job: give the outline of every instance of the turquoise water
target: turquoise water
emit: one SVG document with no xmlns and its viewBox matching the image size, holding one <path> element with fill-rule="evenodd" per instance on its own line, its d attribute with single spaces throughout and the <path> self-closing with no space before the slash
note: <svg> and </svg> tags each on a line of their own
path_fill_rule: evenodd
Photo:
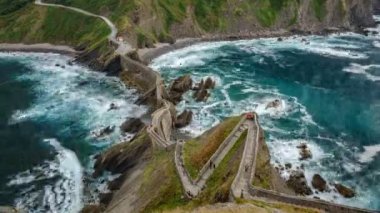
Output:
<svg viewBox="0 0 380 213">
<path fill-rule="evenodd" d="M 355 189 L 357 193 L 356 198 L 346 199 L 332 191 L 316 195 L 323 199 L 354 206 L 380 209 L 380 54 L 380 35 L 376 34 L 367 37 L 351 33 L 341 34 L 342 35 L 298 37 L 289 38 L 279 43 L 276 39 L 261 39 L 246 41 L 206 43 L 199 44 L 164 55 L 154 60 L 151 66 L 159 70 L 168 82 L 184 74 L 191 74 L 196 81 L 209 76 L 217 80 L 217 85 L 206 103 L 194 103 L 189 92 L 180 104 L 180 109 L 191 109 L 194 113 L 194 119 L 190 126 L 182 130 L 198 135 L 210 127 L 215 125 L 228 116 L 240 114 L 249 111 L 256 111 L 260 116 L 260 122 L 266 133 L 266 140 L 270 148 L 273 164 L 292 163 L 293 168 L 305 164 L 305 173 L 309 182 L 313 174 L 318 173 L 327 179 L 331 189 L 333 181 L 340 182 Z M 296 146 L 305 141 L 311 149 L 313 155 L 312 159 L 300 162 Z M 266 109 L 266 104 L 276 99 L 281 100 L 281 107 Z M 281 175 L 286 179 L 289 173 L 285 171 Z M 380 32 L 377 27 L 371 31 Z"/>
<path fill-rule="evenodd" d="M 0 205 L 14 205 L 29 212 L 79 212 L 84 203 L 97 201 L 97 192 L 106 190 L 103 179 L 110 177 L 106 176 L 98 179 L 91 179 L 92 156 L 111 144 L 123 140 L 128 140 L 130 135 L 121 136 L 118 126 L 128 118 L 140 116 L 146 112 L 146 108 L 134 105 L 137 96 L 134 90 L 127 89 L 116 77 L 107 77 L 103 74 L 91 71 L 81 66 L 66 64 L 73 58 L 55 54 L 23 53 L 0 53 Z M 115 125 L 115 132 L 103 138 L 96 138 L 90 133 L 110 125 Z M 115 103 L 120 108 L 110 111 L 108 110 L 111 103 Z M 57 64 L 66 66 L 55 66 Z"/>
</svg>

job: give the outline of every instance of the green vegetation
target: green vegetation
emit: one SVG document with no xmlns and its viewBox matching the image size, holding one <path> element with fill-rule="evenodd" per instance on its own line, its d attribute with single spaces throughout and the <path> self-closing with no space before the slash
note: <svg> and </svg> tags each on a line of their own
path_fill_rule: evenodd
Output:
<svg viewBox="0 0 380 213">
<path fill-rule="evenodd" d="M 236 142 L 232 148 L 226 156 L 222 161 L 208 180 L 206 184 L 207 186 L 205 190 L 200 194 L 199 198 L 193 201 L 198 206 L 201 204 L 212 203 L 210 204 L 221 202 L 226 202 L 229 200 L 229 196 L 231 185 L 234 179 L 239 167 L 244 147 L 244 143 L 246 139 L 247 135 L 247 130 L 242 133 L 242 134 Z"/>
<path fill-rule="evenodd" d="M 268 27 L 272 26 L 276 21 L 278 15 L 284 8 L 288 6 L 292 3 L 296 3 L 297 7 L 299 4 L 299 0 L 280 0 L 282 1 L 274 0 L 257 0 L 257 5 L 256 16 L 257 18 L 263 26 Z M 295 20 L 290 21 L 294 23 L 297 21 Z"/>
<path fill-rule="evenodd" d="M 225 17 L 224 18 L 223 14 L 226 10 L 226 6 L 227 2 L 226 0 L 193 0 L 193 4 L 195 8 L 194 12 L 195 14 L 196 20 L 198 23 L 204 30 L 209 31 L 217 29 L 223 28 L 225 20 L 224 21 Z"/>
<path fill-rule="evenodd" d="M 78 13 L 62 9 L 37 6 L 30 4 L 23 5 L 23 7 L 8 13 L 5 15 L 0 16 L 0 42 L 19 43 L 17 42 L 32 43 L 39 43 L 48 42 L 54 44 L 58 44 L 76 46 L 88 46 L 102 43 L 110 32 L 108 27 L 102 20 L 82 15 Z"/>
<path fill-rule="evenodd" d="M 253 185 L 261 188 L 268 189 L 274 189 L 271 185 L 272 175 L 272 168 L 270 164 L 270 160 L 269 151 L 267 146 L 266 143 L 260 143 L 260 144 L 256 160 L 256 169 L 255 176 L 253 181 Z"/>
<path fill-rule="evenodd" d="M 18 10 L 22 8 L 31 1 L 29 0 L 0 0 L 0 16 L 8 14 Z"/>
<path fill-rule="evenodd" d="M 164 209 L 172 209 L 178 206 L 185 205 L 187 202 L 183 195 L 182 186 L 180 181 L 177 175 L 173 157 L 174 153 L 161 150 L 154 150 L 152 158 L 144 170 L 143 177 L 143 182 L 140 188 L 140 192 L 142 196 L 153 197 L 153 198 L 145 208 L 144 212 L 160 211 Z"/>
<path fill-rule="evenodd" d="M 198 174 L 201 169 L 224 140 L 230 133 L 240 120 L 242 118 L 239 116 L 233 117 L 228 119 L 213 129 L 204 137 L 197 138 L 187 142 L 184 146 L 184 161 L 185 167 L 189 173 L 192 178 L 196 178 Z"/>
<path fill-rule="evenodd" d="M 155 197 L 144 210 L 146 212 L 169 210 L 181 207 L 188 210 L 193 209 L 201 205 L 228 201 L 230 187 L 239 167 L 244 142 L 247 135 L 247 130 L 240 137 L 233 147 L 220 164 L 215 170 L 213 174 L 206 183 L 207 187 L 203 190 L 198 198 L 189 201 L 189 200 L 183 198 L 183 193 L 181 184 L 175 170 L 175 166 L 173 160 L 170 156 L 174 153 L 169 153 L 162 151 L 155 151 L 154 156 L 144 171 L 144 183 L 142 189 L 144 192 L 144 188 L 149 189 L 155 188 L 158 192 L 153 196 Z"/>
<path fill-rule="evenodd" d="M 327 13 L 326 5 L 326 1 L 328 0 L 312 0 L 312 3 L 313 9 L 318 20 L 321 21 L 323 20 Z"/>
</svg>

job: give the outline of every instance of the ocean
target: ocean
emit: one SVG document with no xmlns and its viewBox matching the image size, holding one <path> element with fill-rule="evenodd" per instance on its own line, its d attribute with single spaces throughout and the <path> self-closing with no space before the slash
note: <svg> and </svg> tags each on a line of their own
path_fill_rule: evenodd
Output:
<svg viewBox="0 0 380 213">
<path fill-rule="evenodd" d="M 43 53 L 0 53 L 0 201 L 0 205 L 10 205 L 33 212 L 79 212 L 85 203 L 98 202 L 98 193 L 107 191 L 105 182 L 115 177 L 107 174 L 98 179 L 92 179 L 93 156 L 113 144 L 122 141 L 129 140 L 131 135 L 121 135 L 119 128 L 120 124 L 129 118 L 139 117 L 147 112 L 147 107 L 134 105 L 138 97 L 136 91 L 125 87 L 117 77 L 108 77 L 103 73 L 95 72 L 77 64 L 70 65 L 71 57 L 57 54 Z M 114 132 L 103 137 L 97 138 L 94 133 L 108 126 L 114 126 Z M 110 110 L 111 103 L 116 105 L 118 109 Z"/>
<path fill-rule="evenodd" d="M 190 109 L 194 112 L 193 122 L 182 130 L 194 136 L 199 135 L 209 128 L 216 125 L 227 117 L 250 111 L 256 111 L 266 135 L 266 141 L 270 149 L 272 165 L 291 163 L 293 168 L 304 166 L 309 185 L 314 174 L 319 174 L 327 180 L 330 189 L 334 189 L 333 184 L 338 182 L 353 188 L 357 194 L 354 198 L 344 198 L 333 190 L 312 195 L 326 200 L 349 205 L 380 210 L 380 27 L 370 29 L 369 37 L 353 33 L 340 33 L 327 36 L 293 36 L 280 41 L 276 38 L 269 38 L 239 41 L 211 42 L 198 44 L 166 54 L 155 59 L 150 66 L 158 70 L 168 83 L 180 76 L 188 74 L 197 82 L 211 76 L 216 82 L 216 88 L 212 90 L 210 98 L 205 102 L 194 102 L 191 92 L 185 95 L 184 100 L 179 105 L 179 110 Z M 305 142 L 311 150 L 313 157 L 308 160 L 300 161 L 297 146 Z M 281 105 L 276 108 L 268 108 L 266 104 L 277 99 Z M 290 173 L 285 170 L 281 175 L 286 179 Z M 375 17 L 379 22 L 380 17 Z"/>
</svg>

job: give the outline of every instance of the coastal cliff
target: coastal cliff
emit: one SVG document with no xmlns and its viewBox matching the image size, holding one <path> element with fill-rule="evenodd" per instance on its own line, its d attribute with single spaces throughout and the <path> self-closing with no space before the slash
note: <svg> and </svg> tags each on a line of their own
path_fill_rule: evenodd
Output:
<svg viewBox="0 0 380 213">
<path fill-rule="evenodd" d="M 230 35 L 236 36 L 265 31 L 276 31 L 281 29 L 306 33 L 317 33 L 334 29 L 349 30 L 356 30 L 373 25 L 372 14 L 372 1 L 352 0 L 286 0 L 282 1 L 270 0 L 241 1 L 231 0 L 195 0 L 174 2 L 166 0 L 157 1 L 149 0 L 137 0 L 131 1 L 127 4 L 114 4 L 110 1 L 106 1 L 102 4 L 88 5 L 79 0 L 66 1 L 58 0 L 49 0 L 53 2 L 57 2 L 81 8 L 110 17 L 116 24 L 120 31 L 119 35 L 134 46 L 141 48 L 152 48 L 156 42 L 171 43 L 180 38 L 197 37 L 223 36 Z"/>
</svg>

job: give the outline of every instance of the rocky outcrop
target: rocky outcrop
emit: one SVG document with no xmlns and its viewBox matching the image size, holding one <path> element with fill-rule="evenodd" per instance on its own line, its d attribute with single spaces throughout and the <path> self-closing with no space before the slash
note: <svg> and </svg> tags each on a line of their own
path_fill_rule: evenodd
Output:
<svg viewBox="0 0 380 213">
<path fill-rule="evenodd" d="M 215 86 L 215 81 L 214 81 L 209 77 L 205 80 L 202 79 L 200 83 L 196 84 L 194 88 L 192 89 L 195 91 L 193 95 L 193 98 L 198 102 L 206 101 L 210 95 L 209 90 L 209 89 L 213 89 Z"/>
<path fill-rule="evenodd" d="M 293 189 L 294 189 L 295 193 L 302 195 L 310 195 L 312 194 L 312 190 L 311 189 L 307 184 L 307 182 L 304 174 L 303 171 L 298 170 L 296 171 L 292 171 L 288 180 L 287 181 L 287 185 Z"/>
<path fill-rule="evenodd" d="M 133 118 L 124 122 L 120 127 L 120 128 L 122 132 L 135 133 L 139 132 L 143 127 L 144 129 L 145 124 L 138 118 Z"/>
<path fill-rule="evenodd" d="M 300 158 L 298 159 L 302 160 L 305 160 L 311 158 L 312 158 L 312 154 L 309 148 L 308 148 L 306 143 L 302 143 L 296 147 L 299 149 Z"/>
<path fill-rule="evenodd" d="M 193 82 L 190 75 L 184 75 L 186 76 L 182 76 L 174 80 L 169 90 L 169 99 L 175 104 L 179 103 L 182 99 L 182 95 L 188 91 L 192 88 Z"/>
<path fill-rule="evenodd" d="M 318 190 L 322 192 L 326 190 L 327 188 L 327 184 L 325 180 L 318 174 L 315 174 L 312 179 L 312 183 L 311 181 L 313 187 Z"/>
<path fill-rule="evenodd" d="M 334 184 L 335 189 L 344 197 L 347 198 L 351 198 L 355 196 L 355 191 L 352 189 L 348 188 L 348 187 L 338 183 L 336 184 Z"/>
<path fill-rule="evenodd" d="M 93 176 L 96 177 L 100 176 L 104 171 L 109 171 L 114 174 L 123 173 L 137 164 L 146 151 L 151 147 L 151 142 L 149 137 L 145 130 L 142 130 L 139 134 L 135 136 L 136 137 L 129 142 L 126 142 L 118 144 L 112 147 L 105 152 L 100 155 L 96 156 L 96 161 L 94 166 L 94 170 Z"/>
<path fill-rule="evenodd" d="M 188 125 L 189 125 L 192 120 L 193 112 L 189 110 L 187 110 L 183 111 L 179 116 L 178 115 L 175 123 L 175 127 L 178 128 L 182 128 Z"/>
</svg>

